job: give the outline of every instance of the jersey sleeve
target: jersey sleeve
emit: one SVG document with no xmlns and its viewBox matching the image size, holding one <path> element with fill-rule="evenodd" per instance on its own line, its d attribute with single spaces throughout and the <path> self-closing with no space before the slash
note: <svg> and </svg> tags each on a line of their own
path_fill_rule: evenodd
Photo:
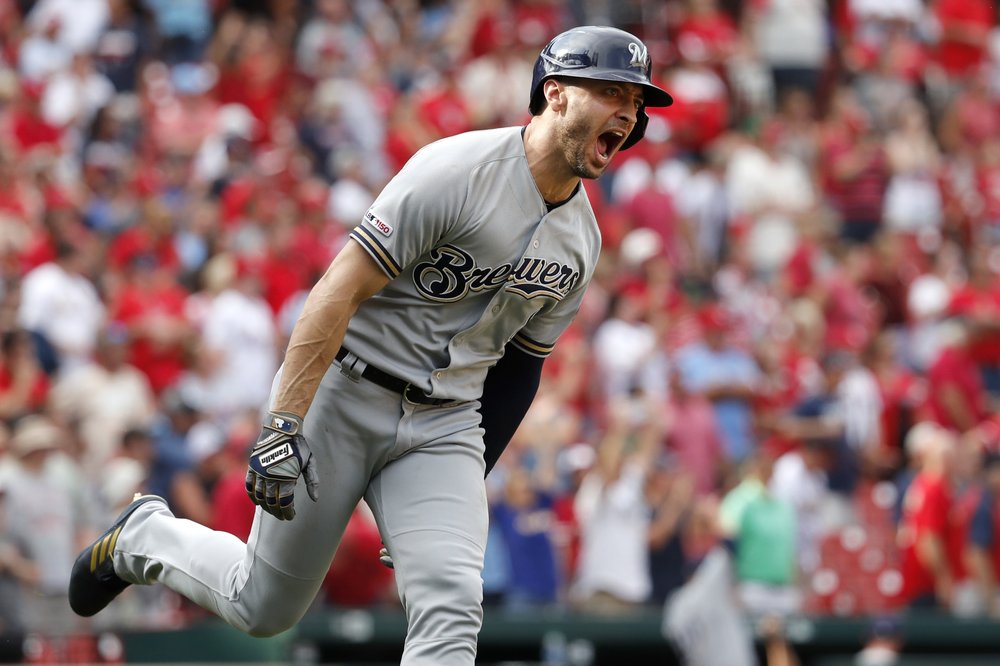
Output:
<svg viewBox="0 0 1000 666">
<path fill-rule="evenodd" d="M 544 358 L 551 354 L 554 349 L 556 341 L 569 326 L 579 310 L 585 291 L 585 282 L 572 291 L 563 299 L 550 308 L 535 314 L 527 323 L 511 340 L 511 344 L 523 352 L 537 357 Z"/>
<path fill-rule="evenodd" d="M 462 168 L 461 163 L 433 143 L 419 151 L 385 187 L 349 236 L 368 252 L 390 279 L 397 278 L 406 266 L 436 246 L 454 227 L 460 216 L 467 197 L 468 185 L 468 171 Z"/>
</svg>

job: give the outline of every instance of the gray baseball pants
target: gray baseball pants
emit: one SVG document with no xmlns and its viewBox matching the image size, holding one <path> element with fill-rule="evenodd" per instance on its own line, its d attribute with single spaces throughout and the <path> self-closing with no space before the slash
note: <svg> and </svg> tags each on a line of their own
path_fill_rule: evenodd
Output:
<svg viewBox="0 0 1000 666">
<path fill-rule="evenodd" d="M 136 584 L 162 583 L 244 631 L 257 636 L 273 635 L 291 628 L 307 610 L 319 590 L 351 514 L 362 497 L 369 503 L 394 562 L 397 586 L 409 625 L 401 664 L 434 666 L 471 665 L 475 661 L 477 638 L 482 621 L 482 569 L 488 523 L 484 476 L 482 431 L 476 401 L 440 406 L 414 405 L 393 392 L 359 378 L 365 363 L 356 363 L 349 378 L 336 362 L 326 374 L 304 422 L 304 433 L 313 452 L 321 481 L 319 502 L 311 502 L 301 481 L 296 492 L 296 518 L 282 522 L 258 508 L 248 542 L 174 516 L 156 502 L 141 506 L 123 528 L 114 556 L 116 574 Z"/>
</svg>

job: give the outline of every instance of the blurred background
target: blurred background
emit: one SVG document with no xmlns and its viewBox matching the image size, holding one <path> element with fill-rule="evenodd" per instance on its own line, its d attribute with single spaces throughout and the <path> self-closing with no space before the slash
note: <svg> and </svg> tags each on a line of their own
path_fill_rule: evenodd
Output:
<svg viewBox="0 0 1000 666">
<path fill-rule="evenodd" d="M 939 664 L 997 663 L 1000 545 L 1000 36 L 996 4 L 975 0 L 0 0 L 0 660 L 29 662 L 240 661 L 357 663 L 398 660 L 403 630 L 391 571 L 378 564 L 379 536 L 363 504 L 352 520 L 315 608 L 291 635 L 270 642 L 239 638 L 164 588 L 132 588 L 103 614 L 86 622 L 69 612 L 65 594 L 72 560 L 139 490 L 164 495 L 177 515 L 246 537 L 254 509 L 242 491 L 245 458 L 291 327 L 307 292 L 388 179 L 425 143 L 460 131 L 526 123 L 532 65 L 542 45 L 562 30 L 580 24 L 614 24 L 644 38 L 654 62 L 654 80 L 674 96 L 673 107 L 653 110 L 645 140 L 618 157 L 601 180 L 585 183 L 604 235 L 602 262 L 577 319 L 548 361 L 537 400 L 489 483 L 493 516 L 484 578 L 486 617 L 480 651 L 482 663 L 609 664 L 793 664 Z"/>
</svg>

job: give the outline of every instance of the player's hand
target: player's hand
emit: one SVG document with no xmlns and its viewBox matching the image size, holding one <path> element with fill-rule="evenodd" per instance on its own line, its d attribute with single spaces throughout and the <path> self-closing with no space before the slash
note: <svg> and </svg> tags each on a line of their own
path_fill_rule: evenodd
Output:
<svg viewBox="0 0 1000 666">
<path fill-rule="evenodd" d="M 388 552 L 387 547 L 383 546 L 382 547 L 379 552 L 379 560 L 382 565 L 390 569 L 394 569 L 394 562 L 392 558 Z"/>
<path fill-rule="evenodd" d="M 254 503 L 281 520 L 290 520 L 295 517 L 294 498 L 294 488 L 300 476 L 304 476 L 308 495 L 314 501 L 318 500 L 318 489 L 319 481 L 311 451 L 302 433 L 302 419 L 294 414 L 283 412 L 268 412 L 257 441 L 250 453 L 245 483 L 247 494 Z"/>
</svg>

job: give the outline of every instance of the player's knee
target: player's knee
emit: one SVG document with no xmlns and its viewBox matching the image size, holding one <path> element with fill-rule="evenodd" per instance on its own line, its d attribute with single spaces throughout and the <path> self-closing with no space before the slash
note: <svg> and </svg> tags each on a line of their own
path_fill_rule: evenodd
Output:
<svg viewBox="0 0 1000 666">
<path fill-rule="evenodd" d="M 240 607 L 239 618 L 234 622 L 232 618 L 227 618 L 233 624 L 251 636 L 261 638 L 272 637 L 293 628 L 305 613 L 306 608 L 291 607 L 281 608 L 274 606 L 270 608 L 258 608 Z"/>
<path fill-rule="evenodd" d="M 258 614 L 249 619 L 245 632 L 254 637 L 261 638 L 273 637 L 290 629 L 297 623 L 300 617 L 283 616 L 271 617 L 260 617 L 264 614 Z"/>
<path fill-rule="evenodd" d="M 443 557 L 439 558 L 426 557 L 419 560 L 406 577 L 406 583 L 403 591 L 408 605 L 428 607 L 433 606 L 465 611 L 469 608 L 476 608 L 480 606 L 483 598 L 481 567 L 474 561 Z"/>
</svg>

